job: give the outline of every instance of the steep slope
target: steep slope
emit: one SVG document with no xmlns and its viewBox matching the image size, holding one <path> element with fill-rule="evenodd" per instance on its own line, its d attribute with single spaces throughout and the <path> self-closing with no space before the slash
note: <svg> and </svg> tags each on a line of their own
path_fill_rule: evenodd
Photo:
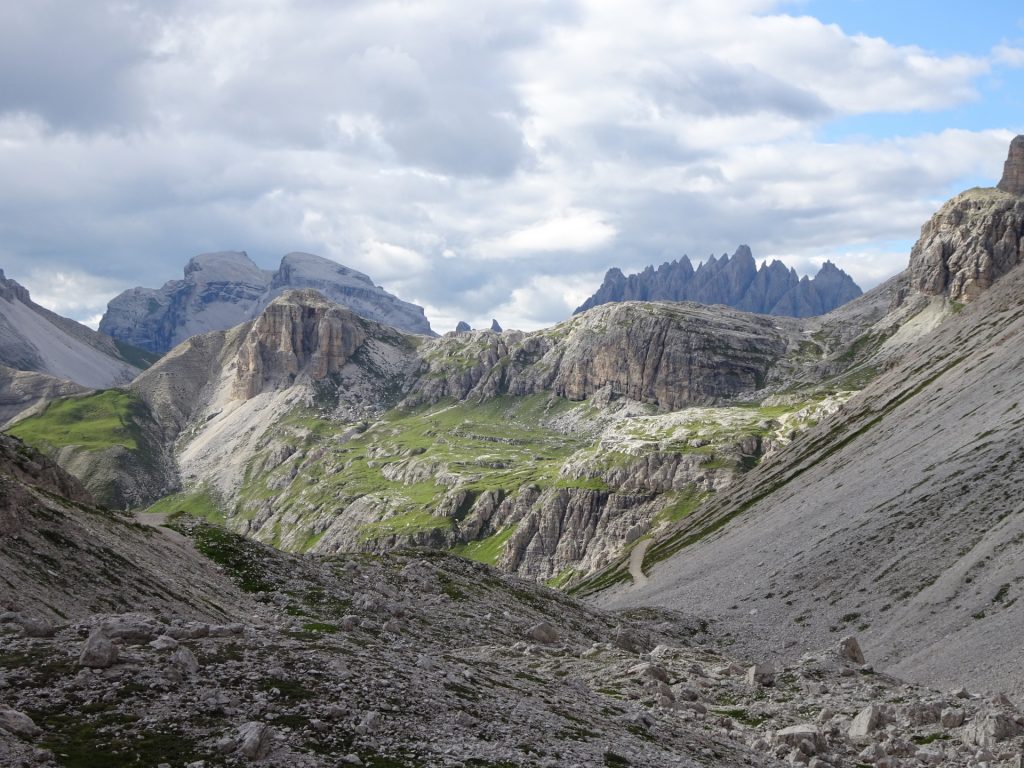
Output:
<svg viewBox="0 0 1024 768">
<path fill-rule="evenodd" d="M 49 311 L 33 302 L 28 291 L 15 281 L 7 279 L 0 269 L 0 364 L 15 370 L 41 373 L 47 376 L 75 383 L 86 388 L 103 388 L 129 383 L 142 367 L 127 360 L 132 350 L 118 347 L 113 340 L 88 328 Z M 50 385 L 44 383 L 41 392 Z"/>
<path fill-rule="evenodd" d="M 595 294 L 575 310 L 577 314 L 605 303 L 627 301 L 692 301 L 710 305 L 721 304 L 747 312 L 796 317 L 809 317 L 825 314 L 861 295 L 861 290 L 848 275 L 827 261 L 814 278 L 799 278 L 795 272 L 776 260 L 758 268 L 749 247 L 743 245 L 730 257 L 724 254 L 719 260 L 713 256 L 694 269 L 688 257 L 646 269 L 641 273 L 625 276 L 617 267 L 609 270 L 602 285 Z"/>
<path fill-rule="evenodd" d="M 7 431 L 52 456 L 66 470 L 81 479 L 98 504 L 115 509 L 126 509 L 146 504 L 180 487 L 170 448 L 165 441 L 163 427 L 156 421 L 145 402 L 127 390 L 111 389 L 63 398 L 48 403 L 35 415 L 18 421 Z"/>
<path fill-rule="evenodd" d="M 291 253 L 284 256 L 277 272 L 262 270 L 251 261 L 245 252 L 221 252 L 195 256 L 185 267 L 183 280 L 171 281 L 159 289 L 133 288 L 112 299 L 100 324 L 100 331 L 112 337 L 158 353 L 163 353 L 194 335 L 215 330 L 226 330 L 255 317 L 275 298 L 287 290 L 309 288 L 316 290 L 360 315 L 414 333 L 433 334 L 421 308 L 400 300 L 377 286 L 365 275 L 324 258 L 305 253 Z"/>
<path fill-rule="evenodd" d="M 1024 691 L 1024 670 L 1016 662 L 1024 604 L 1018 600 L 1024 559 L 1024 519 L 1020 508 L 1022 419 L 1019 415 L 1024 379 L 1019 350 L 1024 342 L 1024 268 L 1017 266 L 981 294 L 962 281 L 946 281 L 945 291 L 970 303 L 904 351 L 899 362 L 828 419 L 806 433 L 697 511 L 675 530 L 657 538 L 644 557 L 648 580 L 640 586 L 619 588 L 599 600 L 608 605 L 666 605 L 718 615 L 736 636 L 738 647 L 763 647 L 782 659 L 855 627 L 881 667 L 943 686 L 967 676 L 988 688 Z M 912 258 L 910 277 L 928 272 L 956 275 L 982 242 L 993 248 L 1006 241 L 1006 217 L 992 216 L 975 202 L 995 200 L 1000 210 L 1013 210 L 1017 204 L 992 191 L 975 191 L 954 199 L 936 219 L 959 223 L 944 228 L 926 224 Z M 625 561 L 583 589 L 601 586 L 625 576 Z M 931 250 L 940 230 L 949 249 Z M 935 252 L 944 254 L 940 265 L 931 260 Z"/>
</svg>

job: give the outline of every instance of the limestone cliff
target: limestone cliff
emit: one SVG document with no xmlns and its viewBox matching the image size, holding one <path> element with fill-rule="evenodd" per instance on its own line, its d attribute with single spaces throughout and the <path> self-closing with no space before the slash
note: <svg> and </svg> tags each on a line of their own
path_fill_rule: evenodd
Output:
<svg viewBox="0 0 1024 768">
<path fill-rule="evenodd" d="M 909 269 L 910 288 L 931 295 L 944 295 L 954 301 L 966 302 L 974 299 L 1024 259 L 1024 136 L 1019 136 L 1012 142 L 1003 177 L 997 188 L 978 188 L 966 191 L 946 203 L 922 228 L 921 235 L 911 252 Z"/>
<path fill-rule="evenodd" d="M 314 381 L 320 381 L 339 372 L 366 340 L 366 332 L 354 314 L 327 301 L 318 293 L 307 290 L 289 292 L 273 302 L 254 323 L 238 353 L 234 395 L 243 399 L 255 396 L 268 387 L 277 388 L 290 385 L 302 373 Z"/>
<path fill-rule="evenodd" d="M 545 331 L 528 334 L 510 332 L 499 335 L 483 332 L 463 333 L 428 342 L 420 351 L 425 365 L 406 402 L 410 405 L 436 402 L 448 396 L 458 399 L 492 397 L 499 394 L 526 395 L 547 392 L 573 400 L 585 399 L 604 389 L 613 397 L 623 397 L 669 409 L 721 401 L 764 388 L 773 369 L 800 334 L 797 326 L 737 312 L 688 304 L 623 303 L 599 307 Z"/>
<path fill-rule="evenodd" d="M 316 290 L 359 315 L 412 333 L 433 334 L 421 307 L 402 301 L 374 284 L 368 276 L 332 261 L 311 254 L 291 253 L 284 256 L 277 271 L 262 270 L 243 252 L 222 252 L 198 255 L 186 265 L 183 280 L 169 282 L 159 289 L 133 288 L 112 299 L 100 323 L 100 331 L 148 350 L 163 353 L 194 335 L 215 330 L 226 330 L 258 316 L 266 306 L 285 291 L 304 288 Z"/>
</svg>

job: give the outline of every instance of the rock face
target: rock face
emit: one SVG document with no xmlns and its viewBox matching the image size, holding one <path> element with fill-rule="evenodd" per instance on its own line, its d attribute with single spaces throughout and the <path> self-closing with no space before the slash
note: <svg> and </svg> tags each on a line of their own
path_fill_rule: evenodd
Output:
<svg viewBox="0 0 1024 768">
<path fill-rule="evenodd" d="M 161 354 L 194 335 L 214 330 L 224 330 L 256 317 L 276 297 L 290 289 L 313 289 L 361 316 L 413 333 L 433 335 L 422 308 L 400 300 L 374 284 L 368 276 L 324 258 L 304 253 L 291 253 L 284 256 L 277 272 L 262 270 L 251 261 L 245 252 L 222 252 L 195 256 L 186 266 L 183 280 L 167 282 L 161 289 L 134 288 L 121 294 L 111 301 L 99 327 L 103 334 Z"/>
<path fill-rule="evenodd" d="M 719 260 L 712 256 L 695 270 L 687 257 L 626 277 L 617 267 L 609 270 L 602 285 L 596 293 L 574 312 L 579 313 L 604 303 L 624 301 L 693 301 L 705 304 L 721 304 L 745 311 L 766 314 L 799 317 L 822 315 L 860 296 L 862 292 L 849 276 L 828 261 L 813 279 L 799 278 L 794 270 L 777 261 L 758 267 L 748 246 L 739 247 L 732 257 L 724 254 Z"/>
<path fill-rule="evenodd" d="M 1024 195 L 1024 135 L 1018 135 L 1011 143 L 1008 157 L 1005 163 L 1003 175 L 997 187 L 1001 190 L 1010 194 L 1018 196 Z"/>
<path fill-rule="evenodd" d="M 339 372 L 366 339 L 366 333 L 358 317 L 348 310 L 327 301 L 316 291 L 304 290 L 285 293 L 263 311 L 250 330 L 237 356 L 235 395 L 242 399 L 253 397 L 269 387 L 276 388 L 292 384 L 299 374 L 306 374 L 312 381 L 320 381 Z"/>
<path fill-rule="evenodd" d="M 999 189 L 971 189 L 948 201 L 922 228 L 921 235 L 912 250 L 909 265 L 910 289 L 929 295 L 944 295 L 955 301 L 966 302 L 976 298 L 996 281 L 1021 262 L 1024 249 L 1024 198 Z"/>
<path fill-rule="evenodd" d="M 455 329 L 455 333 L 463 333 L 468 332 L 472 330 L 471 326 L 465 321 L 459 321 Z"/>
<path fill-rule="evenodd" d="M 486 333 L 463 334 L 434 341 L 420 350 L 426 365 L 407 400 L 409 404 L 436 402 L 444 398 L 488 397 L 500 394 L 524 395 L 547 392 L 573 400 L 582 400 L 605 388 L 612 397 L 624 397 L 670 409 L 715 402 L 764 387 L 771 371 L 798 333 L 796 328 L 736 312 L 664 304 L 616 303 L 542 332 L 527 334 L 510 332 L 497 336 Z M 452 366 L 453 358 L 465 363 Z"/>
<path fill-rule="evenodd" d="M 121 351 L 111 339 L 69 319 L 60 316 L 34 303 L 28 290 L 13 280 L 7 279 L 0 270 L 0 365 L 16 371 L 33 372 L 89 388 L 102 388 L 128 383 L 141 369 L 126 360 Z M 30 385 L 23 377 L 20 392 L 10 395 L 15 402 L 27 397 L 27 401 L 38 400 L 51 384 L 41 378 Z M 8 394 L 7 390 L 0 390 L 0 410 Z"/>
</svg>

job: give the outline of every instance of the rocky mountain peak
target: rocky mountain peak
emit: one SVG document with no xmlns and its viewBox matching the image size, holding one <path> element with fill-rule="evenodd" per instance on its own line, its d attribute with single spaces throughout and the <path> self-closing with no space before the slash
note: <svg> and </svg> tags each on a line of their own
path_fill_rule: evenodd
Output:
<svg viewBox="0 0 1024 768">
<path fill-rule="evenodd" d="M 920 237 L 912 249 L 908 268 L 911 289 L 930 295 L 947 295 L 951 300 L 964 302 L 973 300 L 1024 259 L 1024 198 L 996 188 L 976 188 L 962 193 L 947 202 L 922 228 Z"/>
<path fill-rule="evenodd" d="M 18 301 L 24 304 L 29 304 L 31 300 L 28 289 L 13 280 L 6 278 L 2 270 L 0 270 L 0 297 L 9 301 Z"/>
<path fill-rule="evenodd" d="M 256 319 L 238 353 L 236 360 L 236 375 L 233 391 L 234 397 L 248 399 L 268 390 L 290 385 L 302 374 L 317 382 L 338 373 L 367 338 L 363 322 L 352 312 L 331 302 L 321 294 L 311 289 L 290 290 L 277 298 Z"/>
<path fill-rule="evenodd" d="M 1019 135 L 1012 140 L 1007 159 L 1005 163 L 1003 175 L 997 187 L 1001 190 L 1010 194 L 1020 196 L 1024 195 L 1024 135 Z"/>
<path fill-rule="evenodd" d="M 824 314 L 861 295 L 861 290 L 847 274 L 829 262 L 814 279 L 800 279 L 796 272 L 776 260 L 758 267 L 749 245 L 740 245 L 732 255 L 711 256 L 694 270 L 688 257 L 665 263 L 656 269 L 651 265 L 639 273 L 626 276 L 617 268 L 610 269 L 598 291 L 575 311 L 582 312 L 604 303 L 635 300 L 646 301 L 693 301 L 706 304 L 721 304 L 745 311 L 766 314 L 805 317 Z"/>
<path fill-rule="evenodd" d="M 201 254 L 190 259 L 184 270 L 185 280 L 198 284 L 221 282 L 239 282 L 251 285 L 264 286 L 269 284 L 272 273 L 259 268 L 244 251 L 236 252 L 227 251 Z"/>
<path fill-rule="evenodd" d="M 184 280 L 169 281 L 159 289 L 137 288 L 124 292 L 112 300 L 100 324 L 100 331 L 114 338 L 157 353 L 163 353 L 192 336 L 214 330 L 225 330 L 255 318 L 275 298 L 287 290 L 301 288 L 313 289 L 361 316 L 406 331 L 427 335 L 434 335 L 421 307 L 401 300 L 375 285 L 367 275 L 313 254 L 294 252 L 284 256 L 277 271 L 261 270 L 243 251 L 200 254 L 189 261 L 184 271 Z"/>
</svg>

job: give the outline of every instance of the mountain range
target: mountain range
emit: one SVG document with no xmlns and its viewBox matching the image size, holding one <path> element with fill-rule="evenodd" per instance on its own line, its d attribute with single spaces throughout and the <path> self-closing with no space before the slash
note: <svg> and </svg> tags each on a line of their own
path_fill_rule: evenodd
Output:
<svg viewBox="0 0 1024 768">
<path fill-rule="evenodd" d="M 860 296 L 862 292 L 850 276 L 827 260 L 814 278 L 799 277 L 795 270 L 776 260 L 757 266 L 749 246 L 741 245 L 731 258 L 725 254 L 719 259 L 713 256 L 694 269 L 688 257 L 665 263 L 656 269 L 651 265 L 642 272 L 625 276 L 619 268 L 609 269 L 599 290 L 574 311 L 580 313 L 604 303 L 626 301 L 692 301 L 710 305 L 720 304 L 748 312 L 796 317 L 810 317 L 825 314 Z"/>
<path fill-rule="evenodd" d="M 366 317 L 310 287 L 282 291 L 238 324 L 191 335 L 122 387 L 58 398 L 11 426 L 0 447 L 0 574 L 9 586 L 0 617 L 3 677 L 16 683 L 0 708 L 0 759 L 30 759 L 34 745 L 51 750 L 52 764 L 82 765 L 93 754 L 125 756 L 124 764 L 159 764 L 179 744 L 181 764 L 212 764 L 517 765 L 1012 765 L 1024 749 L 1024 670 L 1019 659 L 1022 569 L 1020 337 L 1024 330 L 1024 137 L 1017 138 L 998 187 L 968 190 L 947 202 L 923 227 L 903 273 L 821 317 L 785 317 L 685 302 L 610 301 L 539 332 L 464 331 L 433 338 Z M 264 302 L 257 291 L 232 304 L 221 279 L 209 318 Z"/>
<path fill-rule="evenodd" d="M 399 299 L 375 285 L 368 276 L 327 259 L 306 253 L 289 253 L 283 257 L 277 271 L 262 270 L 243 252 L 222 252 L 198 255 L 190 260 L 184 269 L 184 279 L 165 283 L 160 289 L 136 288 L 124 292 L 112 299 L 99 325 L 99 331 L 117 340 L 161 354 L 194 335 L 215 330 L 225 330 L 255 317 L 277 296 L 289 289 L 312 288 L 364 317 L 413 333 L 433 335 L 422 308 Z"/>
</svg>

